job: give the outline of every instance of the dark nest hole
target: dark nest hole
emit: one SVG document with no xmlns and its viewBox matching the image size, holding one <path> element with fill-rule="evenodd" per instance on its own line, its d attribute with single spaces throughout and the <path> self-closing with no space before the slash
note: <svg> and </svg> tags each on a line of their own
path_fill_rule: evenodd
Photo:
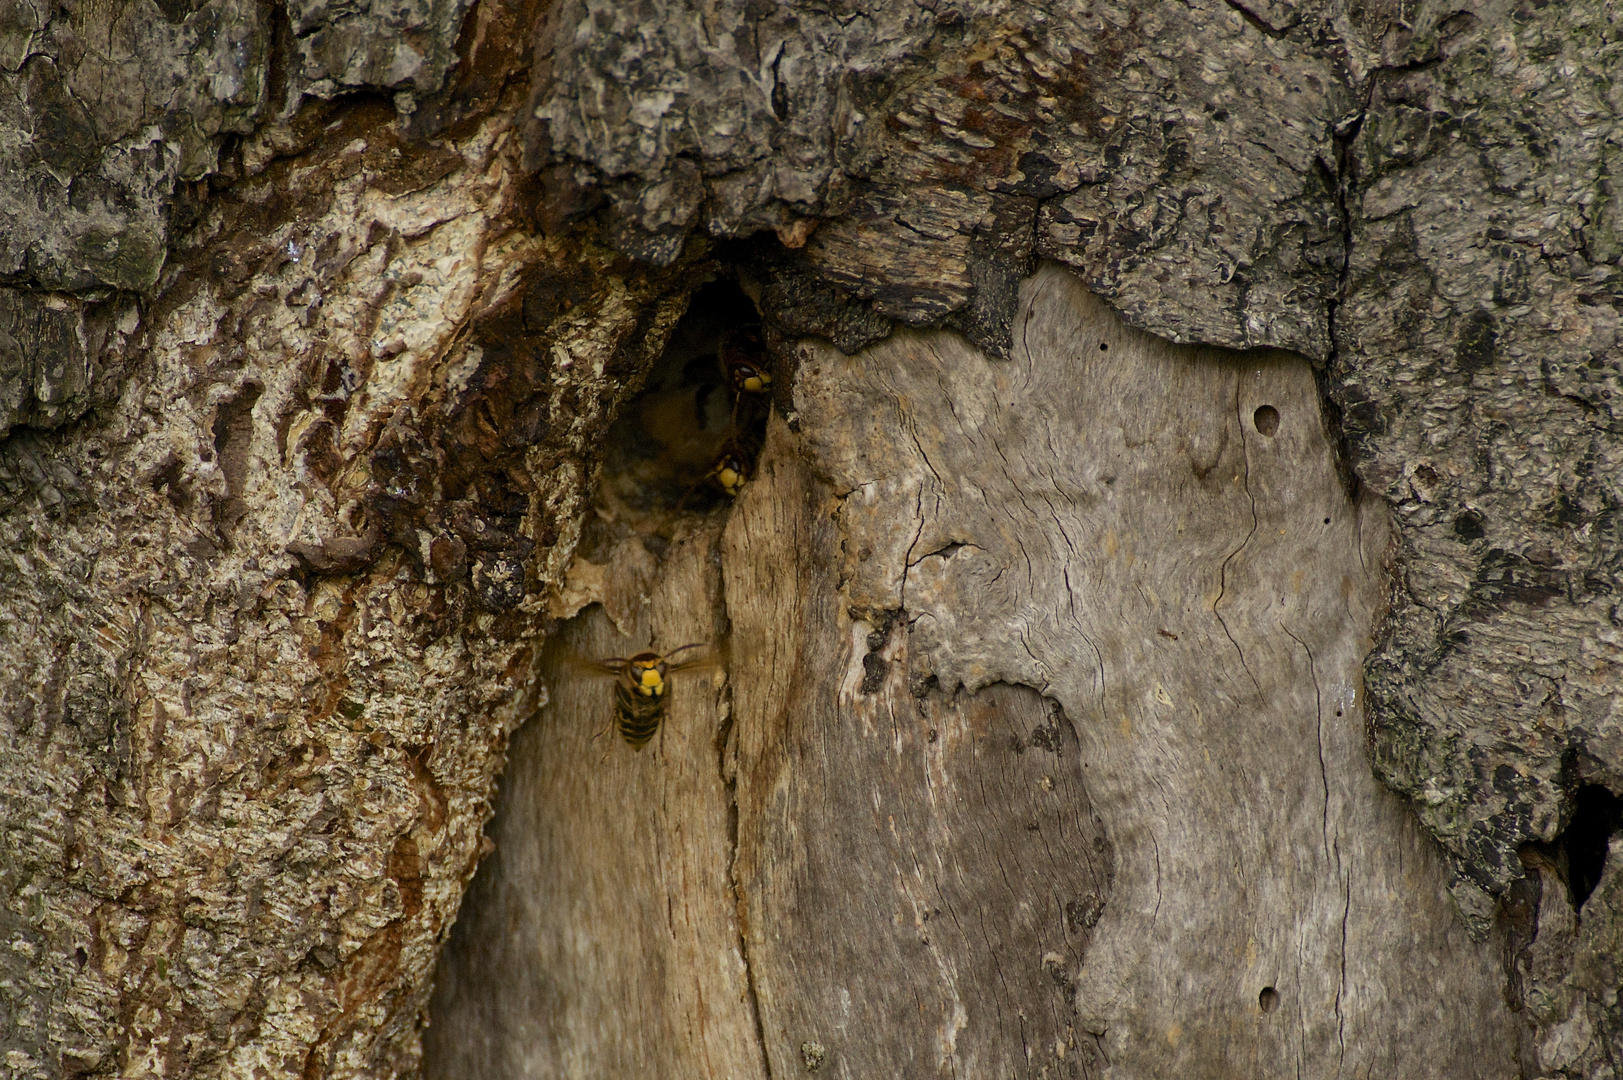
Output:
<svg viewBox="0 0 1623 1080">
<path fill-rule="evenodd" d="M 1554 841 L 1558 865 L 1565 864 L 1570 895 L 1574 909 L 1579 911 L 1598 885 L 1605 867 L 1611 839 L 1623 824 L 1623 801 L 1603 786 L 1587 785 L 1579 788 L 1575 796 L 1573 817 L 1567 827 Z"/>
<path fill-rule="evenodd" d="M 1566 828 L 1549 843 L 1533 842 L 1521 847 L 1521 861 L 1530 867 L 1541 863 L 1553 871 L 1566 884 L 1569 898 L 1575 912 L 1580 912 L 1599 884 L 1604 872 L 1612 840 L 1623 827 L 1623 800 L 1602 785 L 1588 784 L 1577 787 L 1573 800 L 1573 811 Z M 1520 883 L 1512 883 L 1512 897 Z M 1507 900 L 1513 910 L 1516 905 Z"/>
<path fill-rule="evenodd" d="M 625 405 L 606 438 L 596 501 L 597 527 L 612 536 L 633 532 L 668 539 L 677 517 L 726 510 L 752 472 L 763 441 L 770 404 L 771 363 L 763 348 L 758 310 L 734 277 L 719 275 L 698 288 L 640 393 Z"/>
</svg>

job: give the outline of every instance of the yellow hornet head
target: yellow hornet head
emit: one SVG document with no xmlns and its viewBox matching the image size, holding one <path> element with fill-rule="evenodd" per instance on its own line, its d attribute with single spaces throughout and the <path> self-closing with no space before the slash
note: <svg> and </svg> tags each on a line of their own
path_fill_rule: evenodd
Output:
<svg viewBox="0 0 1623 1080">
<path fill-rule="evenodd" d="M 663 657 L 656 653 L 646 652 L 630 658 L 629 669 L 632 680 L 639 694 L 648 697 L 658 697 L 663 695 L 666 689 L 665 674 L 666 666 Z"/>
<path fill-rule="evenodd" d="M 747 465 L 740 455 L 731 451 L 726 451 L 719 457 L 711 474 L 722 489 L 728 496 L 737 497 L 747 479 Z"/>
<path fill-rule="evenodd" d="M 756 393 L 763 393 L 772 385 L 772 378 L 769 373 L 746 362 L 739 362 L 732 367 L 731 372 L 736 387 L 743 392 Z"/>
<path fill-rule="evenodd" d="M 766 352 L 759 326 L 746 326 L 734 330 L 723 338 L 719 352 L 723 368 L 736 391 L 743 393 L 765 393 L 771 385 L 772 377 L 765 364 Z"/>
</svg>

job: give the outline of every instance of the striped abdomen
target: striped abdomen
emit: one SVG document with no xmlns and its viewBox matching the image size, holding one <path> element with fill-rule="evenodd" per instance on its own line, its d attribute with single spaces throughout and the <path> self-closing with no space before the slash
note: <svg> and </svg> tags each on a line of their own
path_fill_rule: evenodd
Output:
<svg viewBox="0 0 1623 1080">
<path fill-rule="evenodd" d="M 617 723 L 621 736 L 634 748 L 640 750 L 656 734 L 668 708 L 669 698 L 663 693 L 651 696 L 641 695 L 623 680 L 616 683 L 615 692 L 615 706 Z"/>
</svg>

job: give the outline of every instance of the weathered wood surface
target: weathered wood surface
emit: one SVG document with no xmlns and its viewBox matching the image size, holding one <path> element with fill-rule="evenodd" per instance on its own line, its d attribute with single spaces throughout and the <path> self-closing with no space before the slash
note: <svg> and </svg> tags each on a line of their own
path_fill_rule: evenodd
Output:
<svg viewBox="0 0 1623 1080">
<path fill-rule="evenodd" d="M 758 1080 L 765 1076 L 735 910 L 731 878 L 733 813 L 730 777 L 723 771 L 729 716 L 723 668 L 676 674 L 669 715 L 652 742 L 636 752 L 613 729 L 613 683 L 577 667 L 579 659 L 620 656 L 699 641 L 720 644 L 725 630 L 716 557 L 719 523 L 689 531 L 657 563 L 635 538 L 620 545 L 609 565 L 607 608 L 596 604 L 551 639 L 539 667 L 551 699 L 512 742 L 497 816 L 488 830 L 496 846 L 470 890 L 440 970 L 424 1052 L 430 1078 L 700 1078 Z"/>
<path fill-rule="evenodd" d="M 851 618 L 838 588 L 837 499 L 808 473 L 797 439 L 779 424 L 761 477 L 747 490 L 728 527 L 723 563 L 733 632 L 733 698 L 738 736 L 738 885 L 766 1045 L 774 1076 L 796 1075 L 818 1059 L 826 1072 L 839 1077 L 1083 1075 L 1099 1060 L 1092 1035 L 1080 1029 L 1072 1009 L 1073 977 L 1110 891 L 1110 849 L 1086 796 L 1076 736 L 1065 718 L 1030 688 L 999 684 L 972 694 L 913 684 L 906 625 L 882 629 Z"/>
<path fill-rule="evenodd" d="M 717 963 L 734 998 L 706 995 L 744 1076 L 754 1019 L 737 964 L 740 933 L 772 1076 L 816 1067 L 836 1076 L 1435 1076 L 1439 1061 L 1476 1078 L 1519 1076 L 1517 1036 L 1503 998 L 1497 944 L 1472 941 L 1447 895 L 1439 853 L 1398 799 L 1378 786 L 1366 757 L 1358 667 L 1380 605 L 1390 530 L 1379 504 L 1350 500 L 1339 478 L 1307 361 L 1281 353 L 1238 354 L 1173 346 L 1128 328 L 1064 270 L 1048 267 L 1026 284 L 1014 359 L 993 360 L 953 333 L 901 334 L 850 359 L 821 343 L 800 346 L 793 431 L 775 420 L 759 473 L 733 509 L 720 550 L 730 648 L 731 742 L 699 693 L 684 694 L 660 757 L 589 740 L 607 721 L 608 693 L 563 683 L 510 762 L 498 849 L 468 901 L 438 1002 L 435 1075 L 543 1076 L 636 1074 L 663 1047 L 665 1076 L 709 1076 L 676 1018 Z M 693 573 L 691 544 L 653 574 L 651 624 L 634 615 L 635 639 L 669 645 L 706 624 L 710 586 Z M 616 649 L 599 614 L 568 635 L 573 648 Z M 673 976 L 672 959 L 708 955 L 712 963 Z M 727 813 L 736 813 L 736 859 L 728 870 Z"/>
<path fill-rule="evenodd" d="M 1493 950 L 1469 940 L 1444 891 L 1441 864 L 1407 811 L 1369 775 L 1358 670 L 1381 599 L 1389 527 L 1378 503 L 1350 501 L 1339 481 L 1307 362 L 1282 354 L 1233 354 L 1177 348 L 1127 328 L 1067 273 L 1049 266 L 1026 284 L 1012 361 L 994 363 L 952 334 L 898 335 L 852 359 L 825 345 L 802 346 L 794 402 L 814 465 L 841 492 L 842 598 L 871 620 L 898 608 L 910 629 L 911 678 L 974 689 L 1001 680 L 1036 686 L 1063 706 L 1081 743 L 1082 781 L 1115 851 L 1114 881 L 1092 943 L 1075 970 L 1077 1023 L 1099 1034 L 1107 1074 L 1121 1076 L 1433 1075 L 1440 1060 L 1476 1077 L 1516 1075 L 1516 1046 Z M 782 925 L 768 878 L 752 908 L 750 948 L 769 1028 L 772 970 L 762 953 Z M 740 760 L 741 851 L 754 800 L 771 800 Z M 734 696 L 742 732 L 759 716 L 742 692 Z M 793 790 L 803 775 L 791 769 L 770 779 Z M 1275 1012 L 1258 1007 L 1265 987 L 1278 994 Z M 1007 963 L 1032 968 L 1041 958 L 1030 954 Z"/>
</svg>

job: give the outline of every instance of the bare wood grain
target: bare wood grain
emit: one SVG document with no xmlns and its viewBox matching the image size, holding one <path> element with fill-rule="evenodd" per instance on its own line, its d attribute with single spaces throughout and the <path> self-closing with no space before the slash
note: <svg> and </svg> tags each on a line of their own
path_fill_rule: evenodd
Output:
<svg viewBox="0 0 1623 1080">
<path fill-rule="evenodd" d="M 498 813 L 489 830 L 497 846 L 471 887 L 440 973 L 425 1050 L 429 1077 L 484 1078 L 628 1077 L 757 1080 L 763 1073 L 729 880 L 731 795 L 721 773 L 724 683 L 719 670 L 674 675 L 670 712 L 657 737 L 638 753 L 612 729 L 612 681 L 593 678 L 570 657 L 597 658 L 720 638 L 714 529 L 688 532 L 657 566 L 636 541 L 621 546 L 610 568 L 619 633 L 602 605 L 590 607 L 548 643 L 542 666 L 552 699 L 514 740 Z"/>
<path fill-rule="evenodd" d="M 1471 943 L 1441 887 L 1447 875 L 1409 813 L 1372 778 L 1364 748 L 1359 666 L 1381 598 L 1380 562 L 1389 540 L 1383 513 L 1348 499 L 1337 479 L 1308 364 L 1282 353 L 1239 354 L 1175 347 L 1126 327 L 1067 274 L 1050 266 L 1025 284 L 1012 362 L 992 362 L 954 334 L 900 334 L 852 359 L 823 344 L 803 344 L 795 404 L 815 465 L 844 497 L 837 507 L 845 596 L 871 623 L 903 609 L 916 679 L 973 689 L 1008 680 L 1038 687 L 1065 707 L 1081 746 L 1081 778 L 1116 850 L 1115 878 L 1093 941 L 1074 972 L 1079 1025 L 1100 1035 L 1108 1076 L 1430 1075 L 1442 1059 L 1475 1076 L 1513 1076 L 1513 1041 L 1490 948 Z M 779 789 L 751 797 L 741 762 L 740 807 L 775 806 L 816 781 L 774 774 Z M 785 938 L 799 932 L 783 912 L 760 913 Z M 756 958 L 766 1018 L 772 973 Z M 857 649 L 846 656 L 848 684 L 862 661 Z M 740 725 L 755 722 L 739 696 Z"/>
<path fill-rule="evenodd" d="M 1108 889 L 1110 853 L 1082 788 L 1076 739 L 1062 717 L 1029 688 L 1001 685 L 959 694 L 909 684 L 905 628 L 886 634 L 850 618 L 836 594 L 837 536 L 829 515 L 837 504 L 798 458 L 798 440 L 779 423 L 773 428 L 760 477 L 747 492 L 725 535 L 724 564 L 734 644 L 739 773 L 739 885 L 748 909 L 747 936 L 773 1076 L 790 1076 L 812 1067 L 843 1077 L 1041 1075 L 1073 1075 L 1096 1054 L 1092 1037 L 1077 1029 L 1070 1004 L 1071 979 Z"/>
</svg>

